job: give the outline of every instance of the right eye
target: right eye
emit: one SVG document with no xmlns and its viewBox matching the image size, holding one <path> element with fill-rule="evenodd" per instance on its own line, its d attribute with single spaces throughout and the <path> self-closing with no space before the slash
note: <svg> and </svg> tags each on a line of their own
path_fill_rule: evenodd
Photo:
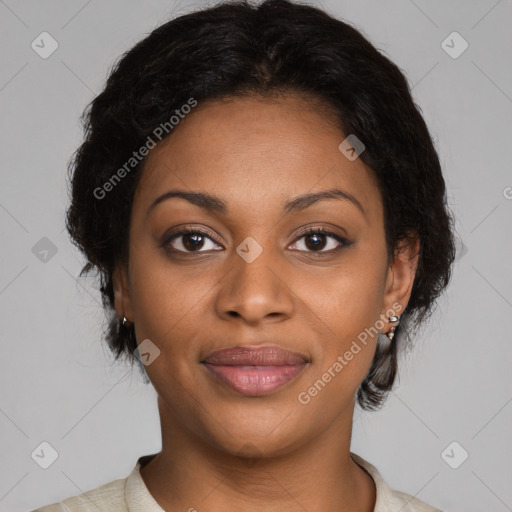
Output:
<svg viewBox="0 0 512 512">
<path fill-rule="evenodd" d="M 164 241 L 162 245 L 167 248 L 172 252 L 190 253 L 199 252 L 204 252 L 210 250 L 219 250 L 212 247 L 208 247 L 204 251 L 204 245 L 208 246 L 208 242 L 214 245 L 219 246 L 209 234 L 203 231 L 193 228 L 187 228 L 175 233 L 174 233 Z"/>
</svg>

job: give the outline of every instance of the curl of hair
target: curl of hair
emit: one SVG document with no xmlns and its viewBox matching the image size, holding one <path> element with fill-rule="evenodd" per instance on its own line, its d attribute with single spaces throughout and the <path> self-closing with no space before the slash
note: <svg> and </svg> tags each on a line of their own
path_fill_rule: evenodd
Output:
<svg viewBox="0 0 512 512">
<path fill-rule="evenodd" d="M 419 107 L 413 101 L 408 83 L 398 67 L 370 43 L 360 31 L 315 7 L 282 0 L 267 0 L 256 6 L 244 1 L 229 1 L 173 19 L 160 26 L 118 59 L 110 73 L 104 89 L 88 106 L 83 114 L 84 140 L 70 163 L 71 203 L 67 211 L 66 226 L 73 242 L 87 257 L 80 276 L 96 268 L 100 277 L 100 289 L 108 321 L 106 340 L 116 359 L 123 355 L 142 366 L 133 353 L 136 348 L 135 333 L 121 325 L 115 314 L 112 274 L 117 263 L 128 261 L 129 227 L 132 202 L 144 159 L 101 200 L 93 193 L 108 181 L 150 137 L 153 131 L 192 97 L 200 104 L 206 101 L 245 95 L 268 96 L 290 91 L 305 95 L 312 102 L 319 101 L 329 118 L 335 119 L 346 135 L 355 134 L 367 148 L 359 157 L 374 172 L 383 201 L 386 239 L 389 258 L 393 257 L 398 242 L 415 232 L 421 241 L 416 277 L 409 302 L 403 313 L 389 352 L 383 353 L 378 347 L 369 372 L 356 394 L 362 409 L 378 409 L 393 386 L 397 371 L 397 352 L 408 327 L 417 328 L 431 313 L 437 298 L 448 285 L 455 254 L 452 218 L 447 206 L 445 185 L 438 156 Z"/>
</svg>

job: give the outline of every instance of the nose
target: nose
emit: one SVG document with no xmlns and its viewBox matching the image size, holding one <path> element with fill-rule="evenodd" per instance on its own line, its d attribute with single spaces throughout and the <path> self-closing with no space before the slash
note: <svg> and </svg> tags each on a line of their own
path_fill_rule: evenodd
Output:
<svg viewBox="0 0 512 512">
<path fill-rule="evenodd" d="M 230 271 L 223 277 L 216 299 L 216 314 L 225 320 L 236 318 L 252 326 L 267 322 L 280 322 L 291 317 L 294 309 L 295 299 L 292 289 L 289 272 L 285 272 L 283 261 L 278 262 L 277 258 L 272 255 L 270 249 L 265 249 L 253 260 L 240 255 L 244 251 L 234 252 L 229 263 Z"/>
</svg>

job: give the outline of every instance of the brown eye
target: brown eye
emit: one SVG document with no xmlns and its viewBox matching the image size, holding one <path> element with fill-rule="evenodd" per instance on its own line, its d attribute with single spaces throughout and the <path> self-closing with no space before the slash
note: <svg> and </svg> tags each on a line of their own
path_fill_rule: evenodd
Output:
<svg viewBox="0 0 512 512">
<path fill-rule="evenodd" d="M 193 253 L 194 252 L 204 252 L 208 250 L 216 250 L 215 246 L 219 247 L 211 237 L 206 233 L 200 230 L 188 228 L 179 232 L 175 233 L 164 241 L 163 245 L 173 252 Z"/>
<path fill-rule="evenodd" d="M 308 252 L 334 252 L 342 247 L 350 245 L 348 241 L 334 233 L 322 228 L 310 228 L 297 239 L 299 241 L 303 239 L 305 241 L 301 243 L 296 241 L 294 245 L 298 245 L 299 246 L 298 250 Z M 300 247 L 305 247 L 305 249 L 301 249 Z"/>
</svg>

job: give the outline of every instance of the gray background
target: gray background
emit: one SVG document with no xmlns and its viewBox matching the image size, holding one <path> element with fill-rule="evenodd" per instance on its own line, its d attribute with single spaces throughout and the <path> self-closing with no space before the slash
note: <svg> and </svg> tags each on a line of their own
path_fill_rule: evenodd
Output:
<svg viewBox="0 0 512 512">
<path fill-rule="evenodd" d="M 1 359 L 0 364 L 0 511 L 21 512 L 77 494 L 129 474 L 139 456 L 160 451 L 160 431 L 154 389 L 143 384 L 137 369 L 117 364 L 100 342 L 104 317 L 93 279 L 76 279 L 83 262 L 64 232 L 64 213 L 67 203 L 66 164 L 82 139 L 78 116 L 103 85 L 109 68 L 117 57 L 163 21 L 205 4 L 201 2 L 133 1 L 24 1 L 0 0 L 1 63 L 0 90 L 1 123 L 0 262 Z M 491 0 L 442 2 L 425 0 L 325 1 L 316 4 L 357 26 L 404 71 L 438 146 L 460 238 L 458 260 L 451 285 L 429 326 L 418 340 L 414 352 L 402 360 L 400 380 L 382 412 L 355 414 L 352 450 L 376 465 L 389 485 L 447 511 L 512 511 L 511 461 L 512 387 L 510 375 L 512 299 L 511 247 L 512 195 L 511 151 L 512 133 L 511 2 Z M 42 469 L 30 456 L 44 440 L 54 447 L 59 457 L 48 469 Z M 45 60 L 30 47 L 43 30 L 49 32 L 60 46 Z M 466 51 L 454 59 L 441 45 L 454 30 L 470 44 Z M 39 251 L 47 245 L 49 239 L 58 252 L 43 257 Z M 453 54 L 462 48 L 460 39 L 447 40 Z M 456 469 L 449 467 L 461 462 L 464 449 L 470 457 Z M 443 452 L 454 440 L 458 445 Z"/>
</svg>

